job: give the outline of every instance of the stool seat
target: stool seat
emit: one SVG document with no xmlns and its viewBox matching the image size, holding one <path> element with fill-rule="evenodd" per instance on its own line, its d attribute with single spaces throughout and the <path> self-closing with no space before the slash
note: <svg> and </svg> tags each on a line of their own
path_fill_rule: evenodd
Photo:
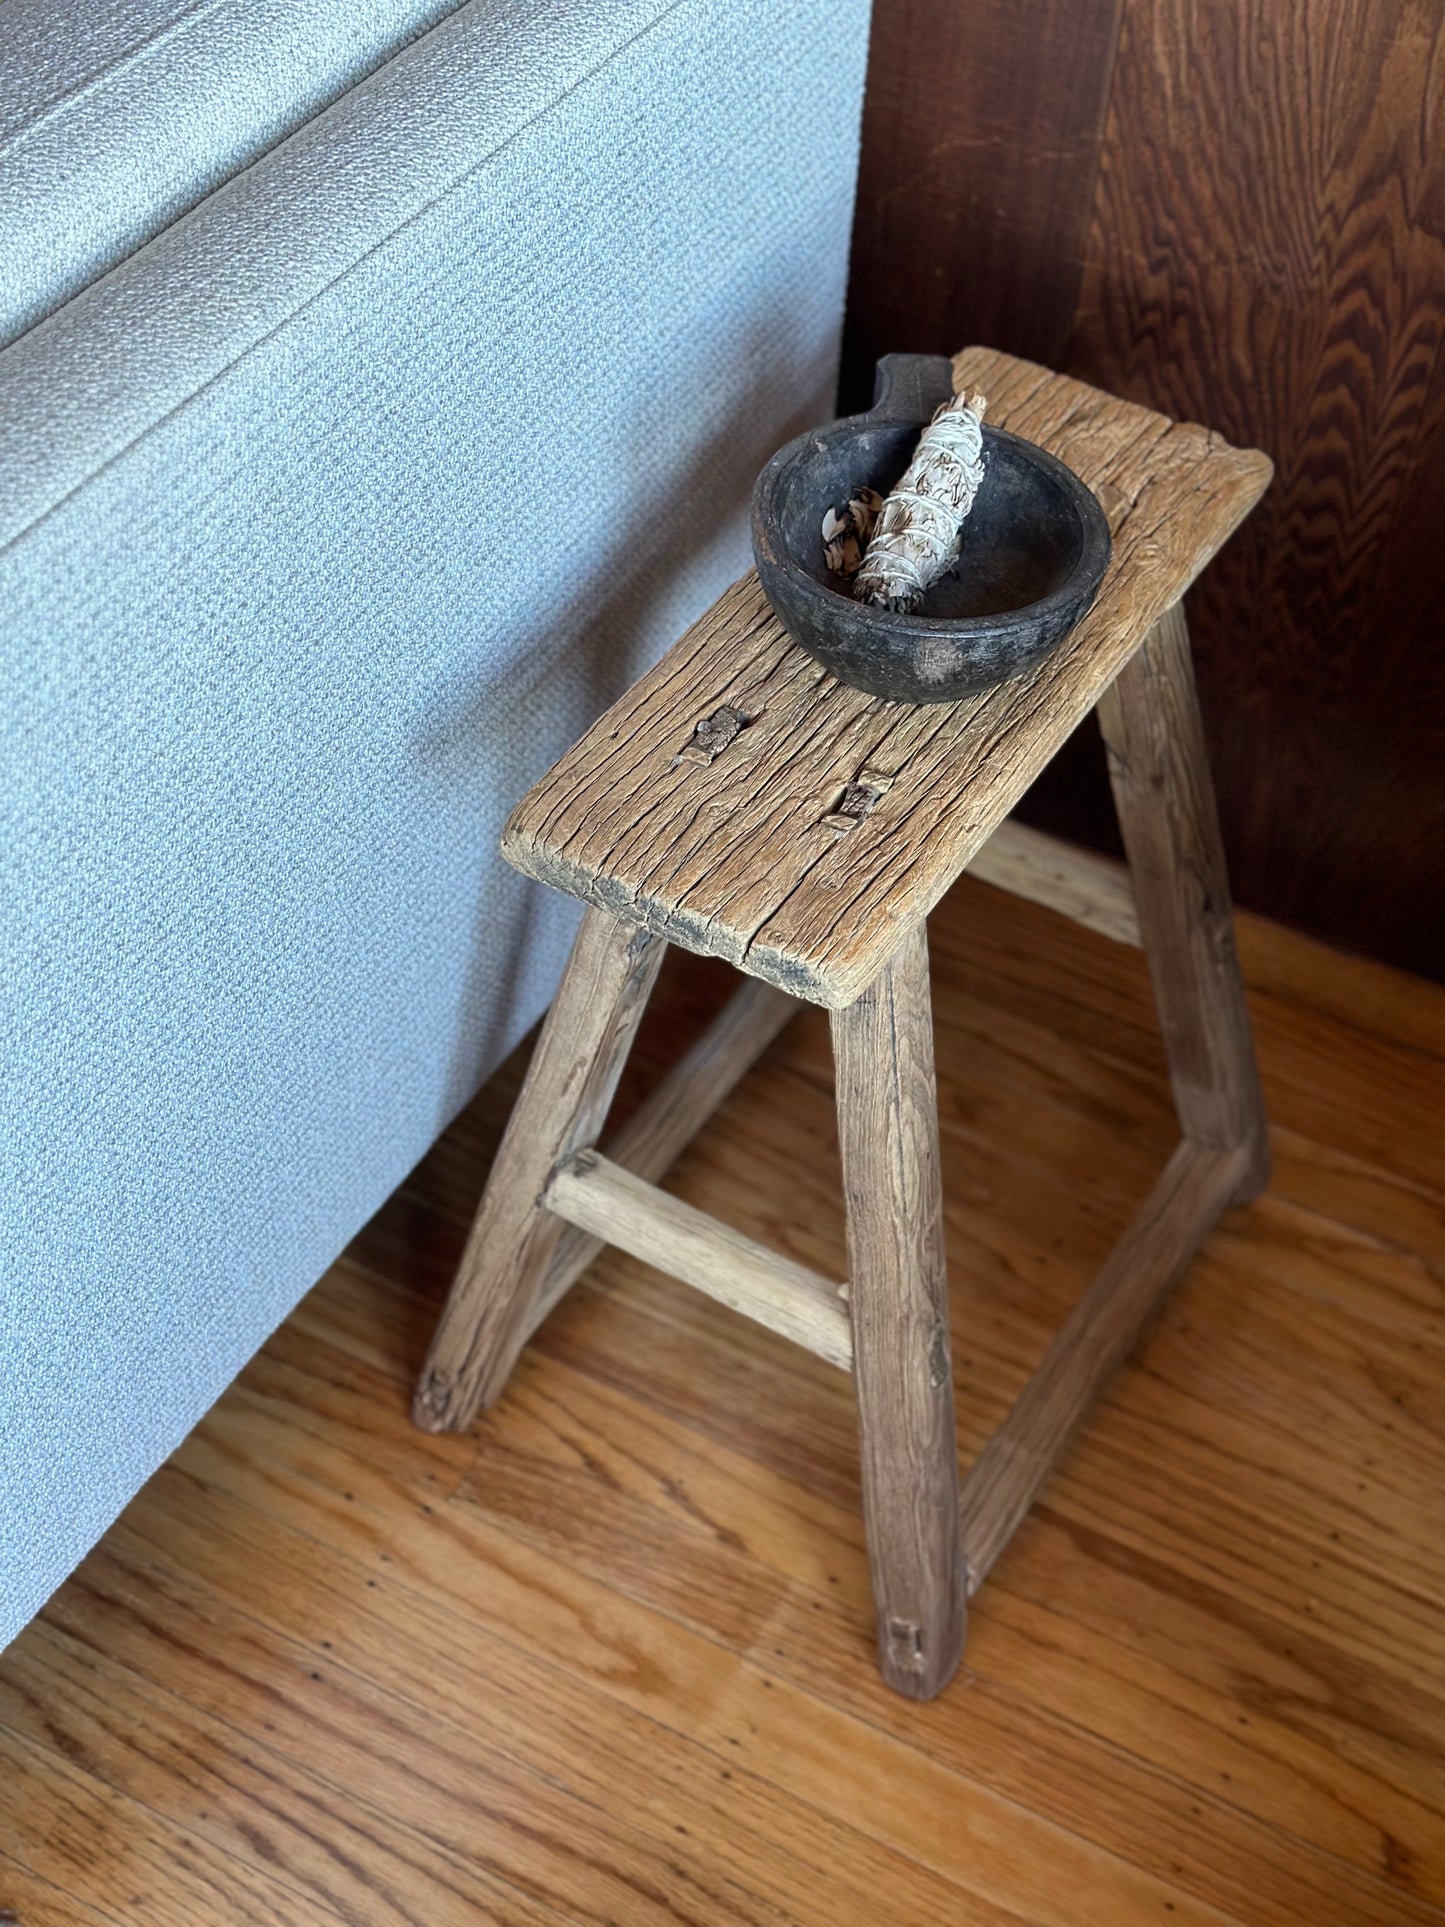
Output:
<svg viewBox="0 0 1445 1927">
<path fill-rule="evenodd" d="M 522 801 L 507 824 L 502 851 L 515 866 L 589 904 L 497 1158 L 415 1395 L 414 1419 L 429 1431 L 464 1426 L 502 1391 L 529 1336 L 605 1243 L 623 1248 L 853 1375 L 859 1421 L 861 1485 L 882 1674 L 902 1694 L 926 1699 L 948 1683 L 963 1649 L 967 1609 L 1089 1407 L 1225 1209 L 1259 1191 L 1268 1176 L 1268 1141 L 1180 596 L 1268 484 L 1268 458 L 1000 353 L 969 349 L 954 360 L 954 383 L 986 392 L 992 418 L 1060 455 L 1098 492 L 1114 532 L 1112 559 L 1093 609 L 1052 657 L 1021 678 L 944 706 L 891 703 L 842 685 L 785 635 L 751 575 L 735 585 Z M 961 1481 L 957 1462 L 926 916 L 964 867 L 1146 952 L 1182 1137 L 1147 1199 L 1048 1348 L 1023 1393 Z M 667 1193 L 659 1184 L 672 1161 L 797 1008 L 799 997 L 829 1008 L 849 1260 L 847 1284 L 823 1278 Z M 731 1004 L 617 1134 L 603 1140 L 608 1108 L 668 940 L 727 960 L 745 974 Z M 1009 809 L 1092 706 L 1099 713 L 1129 872 L 1007 821 Z"/>
<path fill-rule="evenodd" d="M 951 704 L 920 706 L 884 701 L 841 683 L 786 636 L 750 571 L 523 798 L 503 831 L 503 854 L 517 869 L 684 947 L 716 956 L 811 1003 L 844 1008 L 879 974 L 905 931 L 933 908 L 1143 641 L 1258 500 L 1272 473 L 1267 456 L 996 351 L 969 348 L 954 359 L 954 386 L 983 389 L 992 420 L 1059 455 L 1097 492 L 1114 531 L 1110 565 L 1093 608 L 1057 652 L 1027 675 Z"/>
</svg>

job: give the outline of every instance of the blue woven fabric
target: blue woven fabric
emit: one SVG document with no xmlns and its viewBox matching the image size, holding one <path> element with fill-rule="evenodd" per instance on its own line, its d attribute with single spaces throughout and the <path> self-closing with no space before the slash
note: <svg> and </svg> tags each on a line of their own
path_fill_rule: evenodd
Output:
<svg viewBox="0 0 1445 1927">
<path fill-rule="evenodd" d="M 57 4 L 57 0 L 5 0 L 0 35 L 0 345 L 12 339 L 200 200 L 206 194 L 459 4 L 459 0 L 184 0 L 104 0 L 104 4 Z"/>
<path fill-rule="evenodd" d="M 861 0 L 795 0 L 785 9 L 683 0 L 639 14 L 477 162 L 253 339 L 185 399 L 112 443 L 100 429 L 86 479 L 67 472 L 0 551 L 0 1053 L 0 1642 L 14 1634 L 414 1162 L 549 999 L 572 927 L 572 905 L 511 875 L 494 852 L 506 809 L 581 729 L 746 563 L 745 505 L 754 473 L 778 442 L 831 412 L 868 20 Z M 109 298 L 106 281 L 0 356 L 26 376 Z"/>
</svg>

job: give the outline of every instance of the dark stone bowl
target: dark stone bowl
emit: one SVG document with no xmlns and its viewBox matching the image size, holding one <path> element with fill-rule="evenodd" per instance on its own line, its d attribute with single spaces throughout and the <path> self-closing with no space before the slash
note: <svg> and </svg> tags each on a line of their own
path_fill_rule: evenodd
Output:
<svg viewBox="0 0 1445 1927">
<path fill-rule="evenodd" d="M 879 361 L 874 409 L 797 438 L 772 457 L 755 486 L 752 513 L 754 555 L 768 603 L 796 641 L 844 681 L 883 698 L 918 703 L 946 702 L 1021 674 L 1052 652 L 1092 605 L 1111 552 L 1108 524 L 1095 496 L 1066 465 L 1018 436 L 984 425 L 984 478 L 965 528 L 957 569 L 932 587 L 915 616 L 884 610 L 853 600 L 847 582 L 826 570 L 821 526 L 826 512 L 866 485 L 885 495 L 907 467 L 922 428 L 951 391 L 950 364 L 942 357 L 892 355 Z"/>
</svg>

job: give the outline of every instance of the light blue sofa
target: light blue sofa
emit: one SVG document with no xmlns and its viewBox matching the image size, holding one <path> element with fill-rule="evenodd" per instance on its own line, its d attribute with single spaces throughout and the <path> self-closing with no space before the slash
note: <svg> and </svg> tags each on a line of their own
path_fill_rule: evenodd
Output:
<svg viewBox="0 0 1445 1927">
<path fill-rule="evenodd" d="M 106 0 L 6 0 L 0 46 L 0 1043 L 0 1645 L 20 1628 L 543 1008 L 571 933 L 564 900 L 521 883 L 494 856 L 504 811 L 585 723 L 746 564 L 745 504 L 754 473 L 780 441 L 832 412 L 867 31 L 867 0 L 537 0 Z"/>
</svg>

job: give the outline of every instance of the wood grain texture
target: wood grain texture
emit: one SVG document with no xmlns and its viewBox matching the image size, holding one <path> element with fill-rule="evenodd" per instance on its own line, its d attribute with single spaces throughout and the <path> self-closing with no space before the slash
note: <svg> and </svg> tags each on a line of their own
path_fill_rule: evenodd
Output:
<svg viewBox="0 0 1445 1927">
<path fill-rule="evenodd" d="M 0 1729 L 0 1787 L 16 1789 L 26 1828 L 13 1830 L 15 1857 L 30 1878 L 75 1896 L 83 1908 L 124 1921 L 141 1915 L 159 1927 L 193 1927 L 196 1920 L 264 1920 L 278 1927 L 336 1927 L 345 1917 L 247 1854 L 239 1855 L 213 1846 L 200 1832 L 177 1827 L 85 1767 L 10 1730 Z M 65 1730 L 59 1719 L 44 1737 L 52 1746 Z M 10 1905 L 0 1885 L 0 1905 Z M 117 1893 L 116 1874 L 125 1881 Z"/>
<path fill-rule="evenodd" d="M 756 979 L 745 980 L 709 1028 L 666 1073 L 606 1147 L 610 1159 L 646 1182 L 656 1183 L 760 1055 L 798 1011 L 797 1001 Z M 545 1319 L 602 1249 L 602 1240 L 570 1225 L 558 1240 L 544 1283 L 530 1317 L 530 1332 Z"/>
<path fill-rule="evenodd" d="M 968 864 L 969 876 L 1046 906 L 1115 941 L 1138 946 L 1142 940 L 1129 870 L 1123 865 L 1009 818 L 998 828 Z"/>
<path fill-rule="evenodd" d="M 1445 341 L 1445 145 L 1441 138 L 1444 7 L 1431 0 L 1378 9 L 1357 0 L 1316 0 L 1284 12 L 1262 3 L 1244 6 L 1231 36 L 1197 0 L 1129 0 L 1068 362 L 1132 396 L 1194 411 L 1225 433 L 1246 434 L 1275 455 L 1281 485 L 1245 542 L 1198 598 L 1196 633 L 1237 887 L 1245 900 L 1391 958 L 1445 972 L 1439 877 L 1445 842 L 1445 700 L 1434 624 L 1422 621 L 1421 588 L 1442 583 L 1439 543 L 1422 529 L 1402 543 L 1400 518 L 1426 515 L 1435 528 L 1445 501 L 1429 496 L 1426 466 L 1445 423 L 1429 416 L 1431 384 Z"/>
<path fill-rule="evenodd" d="M 933 907 L 1130 655 L 1258 499 L 1271 473 L 1265 458 L 1010 357 L 972 349 L 956 358 L 955 383 L 987 391 L 992 418 L 1061 454 L 1105 500 L 1115 535 L 1112 560 L 1094 608 L 1053 657 L 1029 674 L 956 704 L 916 707 L 883 702 L 839 683 L 786 638 L 749 574 L 549 771 L 511 814 L 502 853 L 522 871 L 690 948 L 720 956 L 791 993 L 836 1009 L 852 1001 L 884 966 L 901 932 Z M 751 719 L 732 743 L 704 766 L 678 756 L 697 720 L 726 704 Z M 827 822 L 843 789 L 866 768 L 892 778 L 874 809 L 843 836 Z"/>
<path fill-rule="evenodd" d="M 1110 1376 L 1137 1345 L 1163 1297 L 1176 1282 L 1242 1184 L 1250 1161 L 1244 1150 L 1212 1151 L 1181 1143 L 1150 1196 L 1090 1288 L 1056 1334 L 1024 1392 L 970 1469 L 961 1496 L 963 1550 L 969 1593 L 977 1590 L 1027 1513 L 1062 1448 Z"/>
<path fill-rule="evenodd" d="M 594 1143 L 603 1125 L 663 954 L 663 946 L 647 933 L 630 929 L 594 912 L 584 917 L 496 1162 L 415 1394 L 413 1414 L 422 1430 L 464 1429 L 481 1405 L 499 1395 L 531 1328 L 561 1233 L 560 1223 L 538 1203 L 554 1168 L 576 1150 Z"/>
<path fill-rule="evenodd" d="M 958 1478 L 927 937 L 921 924 L 903 941 L 879 978 L 848 1009 L 832 1013 L 839 1137 L 846 1208 L 854 1372 L 861 1444 L 863 1505 L 877 1615 L 877 1643 L 882 1677 L 909 1697 L 928 1698 L 942 1690 L 957 1668 L 964 1638 L 965 1592 L 959 1549 Z"/>
<path fill-rule="evenodd" d="M 5 1911 L 0 1913 L 0 1920 L 7 1927 L 123 1927 L 115 1915 L 102 1913 L 80 1902 L 73 1894 L 37 1877 L 8 1857 L 0 1855 L 0 1893 L 6 1896 Z"/>
<path fill-rule="evenodd" d="M 85 1637 L 47 1625 L 15 1657 L 0 1686 L 0 1715 L 20 1733 L 82 1761 L 91 1782 L 112 1789 L 121 1785 L 142 1808 L 163 1813 L 177 1780 L 188 1783 L 193 1799 L 191 1826 L 200 1854 L 234 1858 L 243 1869 L 260 1857 L 304 1918 L 351 1923 L 381 1919 L 412 1927 L 472 1916 L 512 1927 L 552 1927 L 562 1917 L 443 1845 L 400 1822 L 353 1783 L 342 1796 L 330 1775 L 301 1767 L 284 1749 L 238 1732 L 226 1714 L 176 1689 L 178 1664 L 147 1681 Z M 120 1927 L 156 1917 L 144 1890 L 116 1888 L 114 1859 L 101 1858 L 93 1890 L 99 1905 L 119 1908 Z M 195 1919 L 225 1917 L 227 1899 L 209 1896 L 197 1903 Z M 168 1850 L 183 1863 L 190 1849 L 185 1833 L 172 1833 Z M 293 1668 L 283 1663 L 271 1685 L 283 1696 Z M 68 1893 L 81 1884 L 67 1871 Z"/>
<path fill-rule="evenodd" d="M 873 355 L 899 348 L 943 349 L 951 332 L 1037 355 L 1103 387 L 1269 451 L 1279 476 L 1266 504 L 1190 598 L 1200 683 L 1233 881 L 1239 901 L 1394 963 L 1445 978 L 1445 674 L 1438 644 L 1445 613 L 1445 199 L 1445 4 L 1440 0 L 1301 0 L 1288 7 L 1252 0 L 1225 11 L 1205 0 L 1120 0 L 1117 52 L 1096 8 L 1030 7 L 929 8 L 909 0 L 878 0 L 850 292 L 850 367 L 864 386 Z M 1085 738 L 1028 804 L 1031 822 L 1107 846 L 1111 817 L 1102 759 Z M 1096 146 L 1079 150 L 1092 108 L 1108 103 Z M 1027 281 L 1033 305 L 998 296 Z M 991 270 L 1001 239 L 1009 264 L 998 282 Z M 1021 39 L 1037 62 L 1018 75 Z"/>
<path fill-rule="evenodd" d="M 1219 1151 L 1245 1151 L 1241 1182 L 1248 1196 L 1264 1188 L 1269 1170 L 1268 1130 L 1236 950 L 1229 885 L 1193 676 L 1188 627 L 1181 607 L 1162 618 L 1097 705 L 1109 767 L 1181 1128 L 1191 1142 Z"/>
<path fill-rule="evenodd" d="M 978 0 L 965 10 L 942 10 L 931 0 L 876 0 L 868 71 L 844 358 L 845 406 L 867 407 L 876 359 L 893 350 L 951 353 L 965 315 L 967 337 L 1052 365 L 1058 362 L 1074 311 L 1111 77 L 1120 0 L 1041 0 L 1024 9 L 1008 0 Z"/>
<path fill-rule="evenodd" d="M 876 1674 L 851 1384 L 819 1361 L 615 1251 L 602 1258 L 531 1344 L 507 1397 L 472 1436 L 415 1432 L 407 1397 L 526 1061 L 484 1091 L 0 1663 L 0 1905 L 39 1927 L 248 1927 L 292 1914 L 371 1927 L 755 1921 L 773 1927 L 1081 1926 L 1437 1927 L 1445 1907 L 1445 1561 L 1439 1529 L 1445 1384 L 1445 993 L 1242 915 L 1239 935 L 1276 1145 L 1271 1191 L 1224 1221 L 1167 1305 L 1136 1365 L 1122 1368 L 972 1606 L 967 1671 L 926 1709 L 884 1689 Z M 966 878 L 930 922 L 958 1424 L 964 1462 L 978 1451 L 1149 1189 L 1175 1128 L 1142 954 Z M 844 1276 L 828 1019 L 805 1010 L 778 1037 L 669 1176 L 678 1195 L 826 1275 Z M 643 1089 L 710 1020 L 727 989 L 719 966 L 671 954 L 628 1077 Z"/>
<path fill-rule="evenodd" d="M 583 1151 L 559 1166 L 543 1197 L 548 1208 L 601 1241 L 625 1251 L 846 1370 L 851 1368 L 853 1347 L 848 1312 L 842 1288 L 653 1186 L 594 1152 Z"/>
</svg>

